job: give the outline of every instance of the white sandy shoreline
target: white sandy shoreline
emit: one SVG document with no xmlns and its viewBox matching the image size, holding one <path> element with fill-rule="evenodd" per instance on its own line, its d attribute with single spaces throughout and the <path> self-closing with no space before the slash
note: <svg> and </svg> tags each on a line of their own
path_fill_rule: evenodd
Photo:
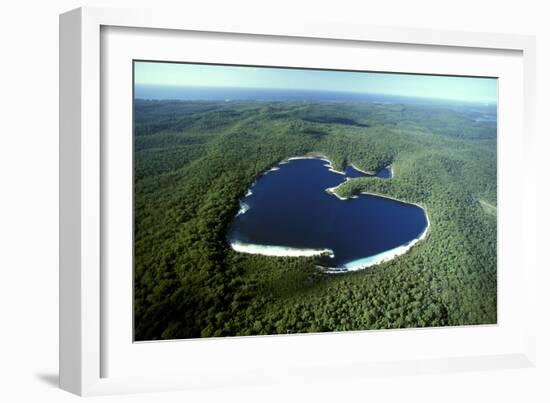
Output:
<svg viewBox="0 0 550 403">
<path fill-rule="evenodd" d="M 262 173 L 262 175 L 267 175 L 268 173 L 280 170 L 280 167 L 275 166 L 271 168 Z"/>
<path fill-rule="evenodd" d="M 334 191 L 342 184 L 337 185 L 337 186 L 325 189 L 325 191 L 331 194 L 336 197 L 340 200 L 345 200 L 354 199 L 358 198 L 357 194 L 350 197 L 344 197 L 339 195 Z"/>
<path fill-rule="evenodd" d="M 240 215 L 244 214 L 250 209 L 250 205 L 242 201 L 239 202 L 240 206 L 239 210 L 235 216 L 236 217 Z"/>
<path fill-rule="evenodd" d="M 377 174 L 376 173 L 375 171 L 366 171 L 361 169 L 354 165 L 355 164 L 350 163 L 349 165 L 356 170 L 369 176 L 373 176 Z"/>
<path fill-rule="evenodd" d="M 330 249 L 318 249 L 298 248 L 282 246 L 270 245 L 250 244 L 237 241 L 231 241 L 230 244 L 231 248 L 237 252 L 250 254 L 254 254 L 267 256 L 288 257 L 307 257 L 327 255 L 334 258 L 334 252 Z"/>
<path fill-rule="evenodd" d="M 326 162 L 328 163 L 324 165 L 329 169 L 329 171 L 342 175 L 346 175 L 345 172 L 341 171 L 335 169 L 332 163 L 328 158 L 328 157 L 322 154 L 318 154 L 320 155 L 304 156 L 297 156 L 288 158 L 279 163 L 280 164 L 285 164 L 289 162 L 287 161 L 295 160 L 314 159 L 321 160 Z"/>
<path fill-rule="evenodd" d="M 360 270 L 389 261 L 408 252 L 413 246 L 422 240 L 427 236 L 430 225 L 429 217 L 424 210 L 427 223 L 427 225 L 423 232 L 416 238 L 403 245 L 397 247 L 380 253 L 375 255 L 355 260 L 344 264 L 343 268 L 325 268 L 324 270 L 328 273 L 334 274 Z"/>
<path fill-rule="evenodd" d="M 355 165 L 352 163 L 349 164 L 349 165 L 356 170 L 369 176 L 374 176 L 381 170 L 375 171 L 366 171 L 359 168 Z M 386 178 L 389 179 L 393 178 L 394 175 L 393 164 L 390 164 L 381 169 L 383 169 L 389 169 L 390 171 L 390 178 Z M 382 179 L 387 179 L 385 178 L 384 178 Z"/>
</svg>

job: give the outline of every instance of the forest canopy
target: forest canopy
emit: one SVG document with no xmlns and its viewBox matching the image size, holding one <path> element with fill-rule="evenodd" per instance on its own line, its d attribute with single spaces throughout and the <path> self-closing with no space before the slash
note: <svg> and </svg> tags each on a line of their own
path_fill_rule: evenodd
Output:
<svg viewBox="0 0 550 403">
<path fill-rule="evenodd" d="M 135 99 L 134 107 L 134 258 L 134 317 L 136 341 L 204 337 L 481 324 L 496 323 L 497 275 L 496 252 L 496 123 L 477 118 L 485 113 L 483 106 L 360 102 L 246 101 L 160 101 Z M 226 237 L 227 226 L 239 208 L 239 201 L 256 177 L 285 158 L 314 152 L 325 154 L 338 170 L 351 163 L 364 171 L 375 171 L 391 164 L 394 172 L 392 180 L 367 177 L 349 179 L 336 190 L 342 197 L 368 191 L 420 204 L 428 211 L 431 226 L 428 236 L 403 256 L 362 271 L 336 275 L 326 274 L 316 268 L 316 258 L 270 257 L 237 253 L 229 247 Z"/>
</svg>

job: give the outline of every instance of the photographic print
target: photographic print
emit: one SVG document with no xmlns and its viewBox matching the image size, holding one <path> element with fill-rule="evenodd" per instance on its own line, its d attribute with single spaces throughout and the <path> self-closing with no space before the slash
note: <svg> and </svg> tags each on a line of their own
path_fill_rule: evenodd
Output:
<svg viewBox="0 0 550 403">
<path fill-rule="evenodd" d="M 137 60 L 133 62 L 134 340 L 143 341 L 235 336 L 268 335 L 497 324 L 497 92 L 497 78 L 399 73 L 184 63 Z"/>
</svg>

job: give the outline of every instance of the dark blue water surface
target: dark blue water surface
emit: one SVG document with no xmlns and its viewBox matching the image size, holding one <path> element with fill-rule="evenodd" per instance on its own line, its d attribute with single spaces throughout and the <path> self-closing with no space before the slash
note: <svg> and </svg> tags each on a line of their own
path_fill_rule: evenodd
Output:
<svg viewBox="0 0 550 403">
<path fill-rule="evenodd" d="M 346 170 L 346 175 L 330 171 L 326 161 L 318 159 L 297 159 L 278 165 L 255 182 L 241 202 L 241 210 L 230 225 L 228 235 L 230 242 L 251 245 L 281 246 L 290 248 L 315 250 L 330 249 L 335 253 L 333 257 L 320 257 L 321 264 L 328 267 L 349 268 L 356 263 L 409 243 L 419 237 L 427 227 L 428 222 L 423 209 L 418 206 L 372 195 L 362 195 L 356 198 L 341 200 L 325 190 L 336 186 L 346 180 L 347 176 L 366 176 L 349 166 Z M 387 167 L 377 174 L 381 177 L 391 177 L 391 168 Z"/>
</svg>

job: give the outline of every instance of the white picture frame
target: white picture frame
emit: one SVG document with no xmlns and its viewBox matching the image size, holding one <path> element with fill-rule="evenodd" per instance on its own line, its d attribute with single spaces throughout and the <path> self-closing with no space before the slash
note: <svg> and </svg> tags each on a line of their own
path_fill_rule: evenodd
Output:
<svg viewBox="0 0 550 403">
<path fill-rule="evenodd" d="M 167 30 L 186 32 L 248 35 L 257 38 L 284 38 L 298 41 L 308 39 L 339 41 L 334 43 L 371 43 L 427 46 L 435 48 L 469 49 L 481 53 L 493 50 L 519 52 L 522 66 L 522 132 L 516 140 L 522 145 L 522 161 L 528 161 L 535 151 L 534 119 L 535 63 L 535 40 L 530 36 L 360 26 L 310 21 L 281 26 L 277 21 L 210 20 L 147 10 L 123 10 L 96 8 L 81 8 L 61 15 L 60 20 L 60 384 L 62 388 L 80 395 L 108 394 L 212 387 L 216 385 L 250 385 L 269 382 L 292 382 L 296 379 L 324 379 L 329 377 L 364 376 L 380 372 L 392 375 L 413 373 L 527 367 L 535 363 L 535 318 L 529 315 L 513 329 L 524 340 L 502 349 L 501 353 L 478 351 L 463 355 L 439 353 L 415 359 L 397 356 L 375 361 L 364 360 L 360 355 L 354 362 L 322 365 L 311 363 L 306 374 L 303 366 L 290 364 L 280 372 L 280 365 L 267 360 L 261 374 L 251 367 L 231 368 L 193 373 L 188 371 L 192 363 L 176 364 L 182 370 L 158 375 L 127 375 L 105 376 L 104 359 L 107 354 L 102 328 L 103 318 L 109 314 L 102 285 L 102 192 L 106 173 L 104 169 L 105 150 L 101 140 L 103 128 L 101 103 L 102 67 L 102 29 L 109 27 Z M 536 223 L 534 200 L 526 191 L 536 187 L 535 179 L 527 175 L 522 181 L 523 189 L 516 200 L 520 204 L 523 242 L 520 255 L 523 281 L 519 283 L 526 311 L 535 313 L 536 265 L 532 239 Z M 257 354 L 266 349 L 259 338 L 242 338 L 236 341 L 210 340 L 222 356 L 226 348 L 253 344 Z M 286 336 L 268 338 L 273 345 L 284 338 L 285 342 L 299 346 L 312 335 L 290 338 Z M 407 332 L 370 336 L 399 339 L 419 337 Z M 467 328 L 455 330 L 463 337 L 477 339 L 476 331 Z M 336 335 L 338 342 L 355 339 L 362 336 L 355 333 Z M 164 343 L 164 352 L 174 350 L 176 344 Z M 328 343 L 328 339 L 315 338 L 316 343 Z M 499 242 L 509 235 L 499 233 Z M 480 331 L 490 336 L 491 329 Z M 431 337 L 438 337 L 436 328 Z"/>
</svg>

